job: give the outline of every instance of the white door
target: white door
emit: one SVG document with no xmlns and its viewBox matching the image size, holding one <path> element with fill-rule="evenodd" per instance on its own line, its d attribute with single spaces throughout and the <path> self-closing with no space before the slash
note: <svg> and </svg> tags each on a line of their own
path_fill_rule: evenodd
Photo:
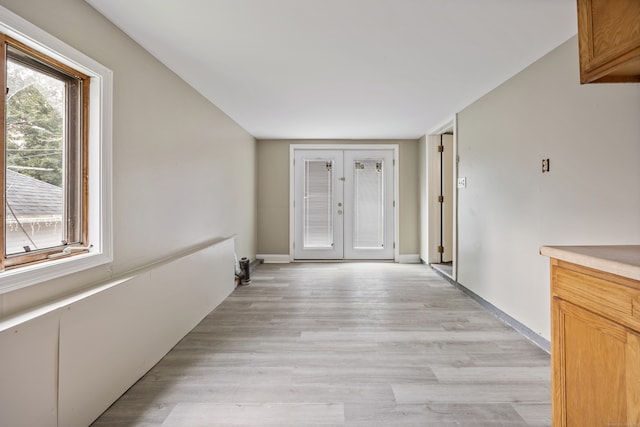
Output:
<svg viewBox="0 0 640 427">
<path fill-rule="evenodd" d="M 296 150 L 294 160 L 294 210 L 295 214 L 294 223 L 295 228 L 294 255 L 295 259 L 343 259 L 343 183 L 342 179 L 343 161 L 343 152 L 339 150 Z"/>
<path fill-rule="evenodd" d="M 345 182 L 344 241 L 345 259 L 393 259 L 394 250 L 393 245 L 393 151 L 387 150 L 349 150 L 344 153 Z"/>
<path fill-rule="evenodd" d="M 393 193 L 394 163 L 392 150 L 317 150 L 295 149 L 294 154 L 294 259 L 393 259 L 394 225 Z"/>
</svg>

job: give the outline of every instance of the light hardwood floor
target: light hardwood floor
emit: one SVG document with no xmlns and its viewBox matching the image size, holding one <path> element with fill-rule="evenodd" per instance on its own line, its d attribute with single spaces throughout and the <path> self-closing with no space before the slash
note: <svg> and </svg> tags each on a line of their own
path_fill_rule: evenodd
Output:
<svg viewBox="0 0 640 427">
<path fill-rule="evenodd" d="M 550 357 L 424 265 L 384 263 L 299 263 L 280 265 L 259 265 L 253 273 L 251 285 L 239 288 L 209 315 L 164 358 L 94 423 L 94 427 L 115 426 L 213 427 L 222 426 L 550 426 Z"/>
</svg>

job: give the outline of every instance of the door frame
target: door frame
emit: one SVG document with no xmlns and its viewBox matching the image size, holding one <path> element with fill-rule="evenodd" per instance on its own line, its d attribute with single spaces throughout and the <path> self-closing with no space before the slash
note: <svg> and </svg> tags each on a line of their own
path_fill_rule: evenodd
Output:
<svg viewBox="0 0 640 427">
<path fill-rule="evenodd" d="M 453 133 L 453 177 L 453 213 L 452 270 L 451 279 L 457 282 L 458 270 L 458 190 L 457 184 L 459 159 L 457 137 L 457 114 L 453 118 L 429 132 L 426 139 L 426 164 L 427 170 L 425 174 L 426 186 L 427 211 L 421 213 L 421 225 L 428 230 L 427 236 L 423 236 L 422 244 L 427 246 L 427 257 L 424 261 L 430 264 L 440 264 L 440 255 L 437 249 L 440 238 L 440 204 L 436 198 L 440 193 L 439 181 L 440 177 L 440 160 L 437 148 L 440 143 L 440 135 L 447 133 Z"/>
<path fill-rule="evenodd" d="M 394 261 L 399 262 L 400 235 L 399 232 L 399 208 L 400 204 L 399 195 L 399 172 L 400 164 L 398 144 L 290 144 L 290 160 L 289 164 L 290 168 L 289 207 L 289 261 L 294 263 L 295 217 L 294 203 L 295 187 L 295 175 L 294 162 L 296 150 L 392 150 L 395 163 L 393 170 L 394 211 L 393 227 L 394 229 Z"/>
</svg>

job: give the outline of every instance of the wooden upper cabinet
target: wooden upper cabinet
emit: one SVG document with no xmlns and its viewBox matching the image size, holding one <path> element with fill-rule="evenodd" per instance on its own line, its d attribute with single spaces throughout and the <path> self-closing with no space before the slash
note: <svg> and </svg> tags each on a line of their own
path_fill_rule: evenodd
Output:
<svg viewBox="0 0 640 427">
<path fill-rule="evenodd" d="M 640 0 L 577 0 L 578 14 L 578 29 L 580 64 L 580 83 L 613 82 L 640 82 Z"/>
</svg>

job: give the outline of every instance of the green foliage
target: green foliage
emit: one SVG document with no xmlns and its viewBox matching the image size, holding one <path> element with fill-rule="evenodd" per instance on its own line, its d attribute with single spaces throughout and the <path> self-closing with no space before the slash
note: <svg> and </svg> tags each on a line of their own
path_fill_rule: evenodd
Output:
<svg viewBox="0 0 640 427">
<path fill-rule="evenodd" d="M 13 170 L 57 186 L 62 186 L 63 119 L 59 111 L 51 105 L 41 91 L 33 84 L 28 84 L 15 93 L 10 93 L 10 97 L 7 103 L 6 116 L 7 148 L 7 166 L 18 166 Z"/>
</svg>

